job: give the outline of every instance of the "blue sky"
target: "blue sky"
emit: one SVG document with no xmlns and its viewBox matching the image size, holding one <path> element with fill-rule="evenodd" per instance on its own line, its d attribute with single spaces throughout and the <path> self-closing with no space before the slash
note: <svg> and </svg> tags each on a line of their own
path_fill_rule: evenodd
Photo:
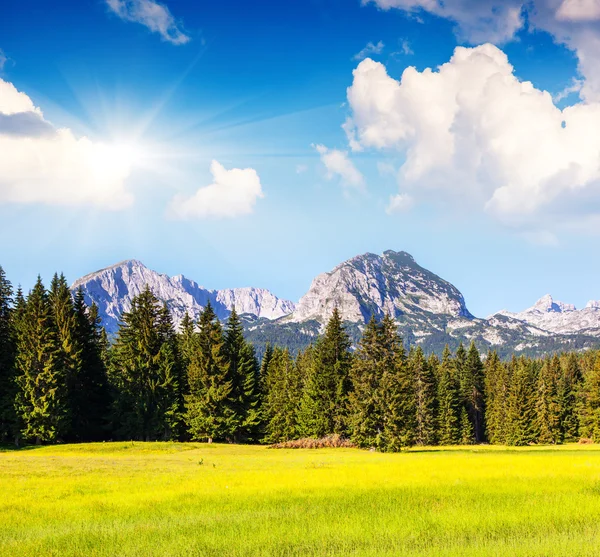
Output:
<svg viewBox="0 0 600 557">
<path fill-rule="evenodd" d="M 359 0 L 221 1 L 82 0 L 78 2 L 24 0 L 3 5 L 0 23 L 0 80 L 0 148 L 7 146 L 0 155 L 0 262 L 13 282 L 29 289 L 39 271 L 47 280 L 55 270 L 64 271 L 69 280 L 124 259 L 137 258 L 156 271 L 187 276 L 210 288 L 254 285 L 269 288 L 279 296 L 296 300 L 307 290 L 313 277 L 357 253 L 408 250 L 421 264 L 454 283 L 463 292 L 470 310 L 481 317 L 500 309 L 521 310 L 546 293 L 580 306 L 600 296 L 598 246 L 598 170 L 595 134 L 597 72 L 577 32 L 597 33 L 596 0 L 564 1 L 542 0 L 533 15 L 511 0 L 518 22 L 507 32 L 493 1 L 482 0 L 498 23 L 472 9 L 469 0 L 459 0 L 431 10 L 422 0 L 378 0 L 363 6 Z M 474 92 L 460 72 L 504 72 L 503 52 L 514 69 L 499 87 L 492 76 Z M 433 140 L 450 132 L 467 152 L 442 161 L 444 149 Z M 25 113 L 62 136 L 58 146 L 22 124 Z M 474 100 L 452 114 L 452 122 L 435 114 L 449 100 L 475 94 Z M 576 130 L 582 144 L 560 134 L 546 145 L 563 117 L 559 110 L 572 106 L 577 112 L 564 112 L 563 127 Z M 460 45 L 467 47 L 464 63 L 452 62 L 445 74 L 435 74 Z M 504 98 L 509 105 L 499 123 L 489 126 Z M 390 105 L 380 92 L 400 86 L 397 99 Z M 524 140 L 529 130 L 547 121 L 551 134 L 540 129 Z M 415 81 L 399 81 L 409 66 L 413 66 Z M 418 100 L 430 93 L 437 99 L 429 107 Z M 341 127 L 349 119 L 355 139 Z M 491 50 L 474 50 L 491 40 Z M 461 165 L 468 158 L 468 174 Z"/>
</svg>

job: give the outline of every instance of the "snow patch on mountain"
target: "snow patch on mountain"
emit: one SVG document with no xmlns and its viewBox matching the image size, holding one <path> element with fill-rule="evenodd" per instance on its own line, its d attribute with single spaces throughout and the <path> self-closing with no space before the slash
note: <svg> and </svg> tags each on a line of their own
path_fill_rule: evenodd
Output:
<svg viewBox="0 0 600 557">
<path fill-rule="evenodd" d="M 531 307 L 521 312 L 516 313 L 503 310 L 494 315 L 502 315 L 523 322 L 550 333 L 569 334 L 578 334 L 582 333 L 600 336 L 600 301 L 590 301 L 585 308 L 579 310 L 573 305 L 554 300 L 549 294 L 542 297 Z"/>
</svg>

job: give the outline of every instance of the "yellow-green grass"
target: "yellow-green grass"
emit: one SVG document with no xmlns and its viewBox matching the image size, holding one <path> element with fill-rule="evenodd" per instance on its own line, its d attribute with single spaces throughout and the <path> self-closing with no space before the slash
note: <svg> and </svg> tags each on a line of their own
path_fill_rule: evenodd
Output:
<svg viewBox="0 0 600 557">
<path fill-rule="evenodd" d="M 138 555 L 251 556 L 257 555 L 480 556 L 600 556 L 600 447 L 594 445 L 513 449 L 490 447 L 435 449 L 392 454 L 346 449 L 304 450 L 276 450 L 252 446 L 158 443 L 110 443 L 48 447 L 0 452 L 0 556 Z"/>
</svg>

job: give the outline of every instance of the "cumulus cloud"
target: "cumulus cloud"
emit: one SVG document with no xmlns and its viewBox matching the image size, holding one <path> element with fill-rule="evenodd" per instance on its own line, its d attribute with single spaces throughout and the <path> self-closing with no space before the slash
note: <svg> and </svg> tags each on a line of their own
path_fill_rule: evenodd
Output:
<svg viewBox="0 0 600 557">
<path fill-rule="evenodd" d="M 316 145 L 315 148 L 320 155 L 321 161 L 324 165 L 327 171 L 327 178 L 330 179 L 339 176 L 341 183 L 344 187 L 361 191 L 365 191 L 365 180 L 363 175 L 355 166 L 349 158 L 347 152 L 335 149 L 330 149 L 323 145 Z"/>
<path fill-rule="evenodd" d="M 560 110 L 553 102 L 551 95 L 516 77 L 506 55 L 494 45 L 487 44 L 474 48 L 457 47 L 451 60 L 435 71 L 428 69 L 420 72 L 411 66 L 404 71 L 400 80 L 390 77 L 382 64 L 366 58 L 355 70 L 353 84 L 347 91 L 351 116 L 344 126 L 355 149 L 373 148 L 405 152 L 406 160 L 399 172 L 400 189 L 413 195 L 457 196 L 476 204 L 506 224 L 523 228 L 541 220 L 578 218 L 583 214 L 600 214 L 600 103 L 582 103 Z"/>
<path fill-rule="evenodd" d="M 353 59 L 359 61 L 364 59 L 369 56 L 374 55 L 380 54 L 383 50 L 385 46 L 383 42 L 380 41 L 376 44 L 370 42 L 359 52 L 353 56 Z"/>
<path fill-rule="evenodd" d="M 17 90 L 13 84 L 0 79 L 0 203 L 41 203 L 55 205 L 93 205 L 109 209 L 120 209 L 130 204 L 134 198 L 125 190 L 125 182 L 131 171 L 131 162 L 123 151 L 118 148 L 95 142 L 85 137 L 78 137 L 69 129 L 55 127 L 44 119 L 42 112 L 25 93 Z"/>
<path fill-rule="evenodd" d="M 251 168 L 241 169 L 235 168 L 228 170 L 217 161 L 212 161 L 210 169 L 213 176 L 213 183 L 199 189 L 193 196 L 189 197 L 178 195 L 172 200 L 168 209 L 168 214 L 173 218 L 182 220 L 197 219 L 212 217 L 236 217 L 252 213 L 257 200 L 264 197 L 260 180 L 256 170 Z"/>
<path fill-rule="evenodd" d="M 585 79 L 581 92 L 582 98 L 589 101 L 600 101 L 600 27 L 596 24 L 600 19 L 600 0 L 446 0 L 442 2 L 438 0 L 363 0 L 362 4 L 373 4 L 384 10 L 399 9 L 411 15 L 423 11 L 445 18 L 455 23 L 458 37 L 462 40 L 474 45 L 486 42 L 491 42 L 498 45 L 513 39 L 516 33 L 523 29 L 527 20 L 529 30 L 540 30 L 550 33 L 558 44 L 563 44 L 576 53 L 579 61 L 579 71 Z"/>
<path fill-rule="evenodd" d="M 143 25 L 153 32 L 157 33 L 166 41 L 176 45 L 185 44 L 191 39 L 182 31 L 181 27 L 169 10 L 168 7 L 152 0 L 105 0 L 111 11 L 126 21 L 135 22 Z"/>
</svg>

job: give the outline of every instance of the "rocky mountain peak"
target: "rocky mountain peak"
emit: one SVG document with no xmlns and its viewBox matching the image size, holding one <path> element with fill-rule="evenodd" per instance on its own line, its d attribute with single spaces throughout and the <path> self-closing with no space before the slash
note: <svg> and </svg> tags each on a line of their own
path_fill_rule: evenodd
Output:
<svg viewBox="0 0 600 557">
<path fill-rule="evenodd" d="M 454 286 L 427 270 L 419 266 L 411 255 L 405 252 L 397 252 L 389 250 L 382 255 L 367 253 L 350 259 L 335 267 L 332 271 L 324 273 L 314 279 L 309 290 L 301 299 L 289 320 L 299 322 L 314 319 L 324 323 L 330 316 L 336 306 L 344 319 L 353 322 L 367 322 L 373 314 L 377 319 L 388 313 L 395 317 L 407 314 L 442 314 L 457 317 L 472 317 L 467 309 L 462 295 Z"/>
<path fill-rule="evenodd" d="M 536 310 L 540 312 L 547 313 L 562 313 L 576 310 L 575 306 L 571 304 L 567 304 L 559 301 L 555 301 L 549 293 L 538 300 L 530 310 Z"/>
<path fill-rule="evenodd" d="M 137 260 L 126 260 L 83 277 L 75 282 L 71 287 L 73 292 L 82 287 L 87 304 L 96 303 L 104 325 L 108 333 L 115 333 L 122 314 L 130 309 L 132 299 L 140 294 L 147 285 L 159 299 L 167 304 L 175 324 L 177 327 L 187 312 L 195 320 L 209 301 L 220 319 L 226 319 L 234 306 L 239 314 L 248 314 L 269 319 L 276 319 L 292 312 L 296 306 L 291 301 L 281 300 L 265 289 L 253 288 L 239 288 L 220 290 L 209 290 L 182 275 L 173 277 L 153 271 Z"/>
</svg>

